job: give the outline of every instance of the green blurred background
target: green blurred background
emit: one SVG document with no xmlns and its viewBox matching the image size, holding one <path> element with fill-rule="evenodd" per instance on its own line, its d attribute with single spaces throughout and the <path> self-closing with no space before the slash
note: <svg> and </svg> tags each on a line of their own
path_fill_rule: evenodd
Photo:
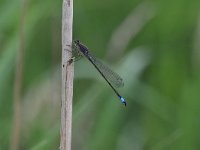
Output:
<svg viewBox="0 0 200 150">
<path fill-rule="evenodd" d="M 127 102 L 127 108 L 123 107 L 113 92 L 93 67 L 84 57 L 75 63 L 74 95 L 73 102 L 73 116 L 72 149 L 77 150 L 192 150 L 200 150 L 200 75 L 200 0 L 153 0 L 149 1 L 131 0 L 127 1 L 113 0 L 103 0 L 99 1 L 89 0 L 74 0 L 74 16 L 73 33 L 74 39 L 80 39 L 90 50 L 95 55 L 100 58 L 124 79 L 125 87 L 118 89 Z M 61 81 L 61 29 L 62 1 L 16 0 L 12 1 L 0 0 L 0 150 L 10 149 L 13 130 L 19 130 L 19 150 L 54 150 L 59 148 L 60 129 Z M 23 66 L 22 75 L 21 98 L 19 103 L 21 111 L 20 117 L 18 116 L 20 127 L 13 124 L 14 108 L 13 98 L 16 69 L 16 57 L 19 49 L 24 47 L 24 55 L 22 61 Z"/>
</svg>

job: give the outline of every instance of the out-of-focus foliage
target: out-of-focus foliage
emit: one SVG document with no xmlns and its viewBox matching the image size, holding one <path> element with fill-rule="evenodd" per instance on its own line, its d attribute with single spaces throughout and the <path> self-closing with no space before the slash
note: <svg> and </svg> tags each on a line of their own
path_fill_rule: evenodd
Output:
<svg viewBox="0 0 200 150">
<path fill-rule="evenodd" d="M 72 149 L 77 150 L 151 150 L 198 150 L 200 146 L 199 142 L 200 136 L 200 108 L 200 60 L 200 0 L 169 0 L 135 1 L 103 0 L 99 1 L 89 0 L 80 1 L 74 0 L 74 21 L 73 32 L 74 39 L 80 39 L 94 54 L 110 64 L 111 68 L 120 74 L 124 80 L 125 86 L 118 90 L 127 101 L 127 107 L 124 108 L 112 91 L 101 78 L 97 71 L 83 58 L 75 63 L 74 97 L 73 104 L 73 116 Z M 61 78 L 60 68 L 61 56 L 61 27 L 62 1 L 39 1 L 26 0 L 24 29 L 25 46 L 22 95 L 21 102 L 20 150 L 53 150 L 59 148 L 60 107 L 61 100 L 60 96 Z M 9 1 L 1 0 L 0 5 L 0 149 L 4 150 L 9 149 L 13 122 L 13 91 L 15 70 L 16 54 L 19 48 L 19 30 L 22 0 Z"/>
</svg>

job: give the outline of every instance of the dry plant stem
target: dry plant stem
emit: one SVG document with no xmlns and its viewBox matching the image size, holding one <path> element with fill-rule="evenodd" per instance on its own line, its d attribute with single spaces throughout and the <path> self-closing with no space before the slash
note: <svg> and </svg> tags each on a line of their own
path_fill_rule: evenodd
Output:
<svg viewBox="0 0 200 150">
<path fill-rule="evenodd" d="M 62 23 L 62 92 L 61 111 L 61 128 L 60 133 L 61 137 L 60 142 L 60 149 L 63 150 L 71 150 L 71 141 L 72 121 L 72 106 L 73 88 L 73 84 L 74 68 L 73 63 L 69 63 L 72 56 L 72 33 L 73 13 L 73 0 L 63 0 L 63 4 Z"/>
<path fill-rule="evenodd" d="M 24 33 L 24 22 L 26 7 L 26 0 L 22 0 L 22 4 L 20 20 L 19 25 L 19 48 L 16 54 L 17 54 L 16 61 L 16 66 L 14 83 L 14 87 L 13 102 L 13 119 L 11 136 L 10 149 L 13 150 L 18 150 L 19 148 L 20 138 L 21 120 L 21 91 L 22 87 L 23 71 L 23 62 L 25 46 L 24 47 L 25 42 Z"/>
</svg>

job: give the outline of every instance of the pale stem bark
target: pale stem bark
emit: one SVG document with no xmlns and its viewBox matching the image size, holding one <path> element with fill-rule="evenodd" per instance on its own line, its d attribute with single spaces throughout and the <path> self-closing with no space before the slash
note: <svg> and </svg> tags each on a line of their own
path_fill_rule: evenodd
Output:
<svg viewBox="0 0 200 150">
<path fill-rule="evenodd" d="M 62 24 L 62 89 L 61 114 L 61 126 L 60 133 L 61 137 L 60 142 L 60 149 L 63 150 L 71 150 L 71 144 L 72 124 L 72 106 L 73 88 L 73 84 L 74 68 L 73 64 L 70 60 L 72 56 L 72 33 L 73 13 L 73 0 L 63 0 Z"/>
</svg>

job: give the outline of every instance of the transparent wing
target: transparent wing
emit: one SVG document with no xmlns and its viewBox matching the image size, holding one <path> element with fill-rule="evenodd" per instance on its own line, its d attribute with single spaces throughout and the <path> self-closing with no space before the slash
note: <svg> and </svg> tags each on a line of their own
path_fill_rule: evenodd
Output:
<svg viewBox="0 0 200 150">
<path fill-rule="evenodd" d="M 111 70 L 110 68 L 105 65 L 99 60 L 97 58 L 90 54 L 88 54 L 88 55 L 93 62 L 99 69 L 105 77 L 109 80 L 112 85 L 118 88 L 121 87 L 125 86 L 124 85 L 123 79 L 116 73 Z"/>
<path fill-rule="evenodd" d="M 73 43 L 72 51 L 72 55 L 75 59 L 74 58 L 74 62 L 80 60 L 83 56 L 80 52 L 77 46 Z"/>
</svg>

